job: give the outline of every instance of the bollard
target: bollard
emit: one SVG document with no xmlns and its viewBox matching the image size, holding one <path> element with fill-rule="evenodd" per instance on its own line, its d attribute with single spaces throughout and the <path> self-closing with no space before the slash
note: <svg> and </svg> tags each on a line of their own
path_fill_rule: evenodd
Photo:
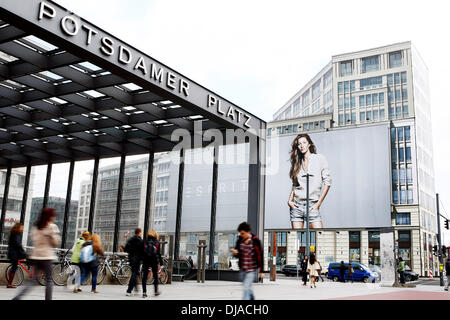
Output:
<svg viewBox="0 0 450 320">
<path fill-rule="evenodd" d="M 205 282 L 205 278 L 206 260 L 206 240 L 199 240 L 198 250 L 197 267 L 197 282 Z"/>
</svg>

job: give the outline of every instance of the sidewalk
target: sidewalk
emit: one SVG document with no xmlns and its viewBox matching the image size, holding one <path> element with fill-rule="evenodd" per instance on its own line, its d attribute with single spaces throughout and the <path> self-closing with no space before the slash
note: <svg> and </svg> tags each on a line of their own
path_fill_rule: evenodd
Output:
<svg viewBox="0 0 450 320">
<path fill-rule="evenodd" d="M 316 289 L 302 286 L 294 279 L 279 279 L 275 282 L 271 282 L 266 278 L 264 284 L 254 284 L 255 297 L 259 300 L 320 300 L 324 299 L 361 300 L 371 299 L 378 300 L 382 299 L 415 300 L 419 299 L 436 300 L 450 300 L 450 292 L 443 292 L 443 287 L 426 285 L 419 285 L 415 288 L 403 288 L 381 287 L 380 284 L 319 282 Z M 157 297 L 153 297 L 153 286 L 149 286 L 147 290 L 150 295 L 148 300 L 240 300 L 242 296 L 242 283 L 221 281 L 208 281 L 203 284 L 195 281 L 186 281 L 184 282 L 175 282 L 170 285 L 160 285 L 162 294 Z M 64 287 L 54 286 L 53 300 L 144 300 L 140 294 L 129 297 L 125 297 L 126 286 L 116 285 L 100 285 L 97 289 L 101 292 L 97 294 L 90 293 L 90 286 L 83 286 L 83 292 L 76 294 Z M 24 299 L 31 300 L 44 300 L 44 287 L 36 285 Z M 8 289 L 2 285 L 0 289 L 0 300 L 9 300 L 16 294 L 18 289 Z"/>
</svg>

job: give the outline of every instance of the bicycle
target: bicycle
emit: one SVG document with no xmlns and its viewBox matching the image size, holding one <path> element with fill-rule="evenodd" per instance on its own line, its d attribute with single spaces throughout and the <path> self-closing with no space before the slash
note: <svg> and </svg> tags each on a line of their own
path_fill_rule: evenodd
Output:
<svg viewBox="0 0 450 320">
<path fill-rule="evenodd" d="M 115 277 L 121 285 L 127 285 L 131 277 L 132 271 L 130 266 L 125 262 L 125 258 L 120 258 L 120 255 L 114 254 L 110 257 L 106 257 L 103 262 L 99 265 L 97 281 L 97 285 L 102 283 L 106 275 L 106 271 L 109 270 L 114 279 Z M 118 257 L 118 265 L 112 264 L 117 261 L 112 258 Z"/>
<path fill-rule="evenodd" d="M 158 275 L 159 283 L 162 284 L 166 284 L 168 280 L 168 273 L 164 264 L 158 269 Z M 148 276 L 147 281 L 146 280 L 147 285 L 151 285 L 154 283 L 154 279 L 153 272 L 151 268 L 149 268 L 149 272 Z M 141 283 L 142 281 L 143 275 L 143 271 L 142 269 L 143 265 L 140 266 L 140 271 L 139 273 L 141 277 Z"/>
<path fill-rule="evenodd" d="M 67 257 L 71 249 L 67 249 L 64 253 L 59 253 L 59 262 L 53 267 L 52 272 L 52 278 L 55 284 L 59 286 L 63 286 L 66 285 L 68 280 L 70 276 L 74 275 L 75 271 L 75 267 Z M 89 283 L 90 277 L 86 277 L 86 278 L 81 285 L 86 285 Z"/>
<path fill-rule="evenodd" d="M 37 272 L 36 267 L 29 264 L 28 263 L 25 259 L 20 259 L 22 260 L 18 260 L 18 262 L 19 268 L 16 270 L 12 284 L 15 286 L 21 286 L 24 280 L 24 271 L 28 274 L 30 278 L 36 278 L 37 281 L 40 285 L 45 286 L 46 284 L 46 278 L 43 272 L 38 274 L 35 272 Z M 6 269 L 5 272 L 5 278 L 8 282 L 9 281 L 9 277 L 10 271 L 13 267 L 11 263 Z M 25 267 L 22 263 L 26 263 Z M 31 272 L 29 271 L 31 268 Z"/>
</svg>

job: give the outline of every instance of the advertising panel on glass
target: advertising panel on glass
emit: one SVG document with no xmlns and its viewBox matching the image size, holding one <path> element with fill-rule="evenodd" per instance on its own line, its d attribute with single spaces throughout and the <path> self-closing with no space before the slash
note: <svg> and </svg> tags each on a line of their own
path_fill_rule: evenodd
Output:
<svg viewBox="0 0 450 320">
<path fill-rule="evenodd" d="M 389 126 L 384 124 L 367 127 L 313 133 L 308 136 L 302 135 L 292 135 L 267 139 L 267 166 L 265 206 L 265 229 L 305 229 L 307 193 L 306 189 L 306 173 L 310 174 L 309 183 L 309 216 L 310 228 L 322 228 L 326 229 L 372 227 L 388 227 L 391 223 L 390 219 L 391 189 L 390 183 L 391 171 L 390 165 Z M 305 164 L 302 160 L 306 152 L 310 160 Z"/>
</svg>

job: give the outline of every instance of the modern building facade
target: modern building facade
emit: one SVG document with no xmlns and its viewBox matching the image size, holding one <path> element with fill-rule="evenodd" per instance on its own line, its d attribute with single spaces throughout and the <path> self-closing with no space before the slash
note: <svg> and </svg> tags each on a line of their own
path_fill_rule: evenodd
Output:
<svg viewBox="0 0 450 320">
<path fill-rule="evenodd" d="M 398 253 L 414 271 L 422 275 L 428 275 L 430 269 L 435 275 L 438 271 L 438 264 L 432 253 L 432 246 L 437 243 L 436 236 L 437 228 L 435 200 L 433 157 L 428 75 L 428 70 L 425 63 L 410 41 L 386 46 L 333 56 L 330 62 L 310 81 L 274 114 L 274 121 L 268 124 L 268 136 L 285 135 L 314 132 L 344 130 L 382 123 L 390 124 L 391 168 L 391 219 L 398 243 Z M 379 231 L 364 229 L 356 230 L 326 230 L 314 231 L 311 235 L 311 242 L 315 243 L 319 261 L 332 260 L 357 261 L 367 264 L 380 264 Z M 265 247 L 269 248 L 272 231 L 282 232 L 277 237 L 280 241 L 278 245 L 281 255 L 278 260 L 284 259 L 288 264 L 295 264 L 297 257 L 296 243 L 302 248 L 305 242 L 303 233 L 287 230 L 266 230 Z M 266 249 L 266 263 L 269 257 Z"/>
</svg>

